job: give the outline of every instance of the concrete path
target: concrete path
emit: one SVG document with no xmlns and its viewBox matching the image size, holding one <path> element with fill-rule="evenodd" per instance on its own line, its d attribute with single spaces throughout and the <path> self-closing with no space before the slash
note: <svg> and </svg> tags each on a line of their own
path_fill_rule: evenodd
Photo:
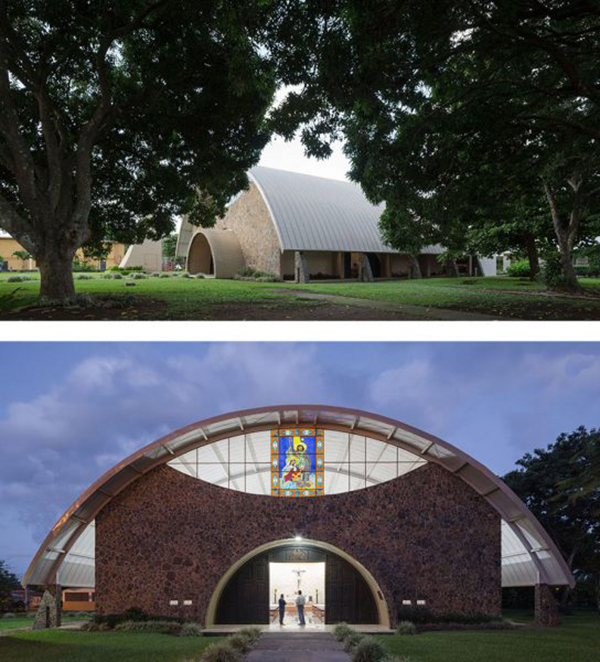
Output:
<svg viewBox="0 0 600 662">
<path fill-rule="evenodd" d="M 350 657 L 343 649 L 342 645 L 329 633 L 263 633 L 254 648 L 243 660 L 249 662 L 350 662 Z"/>
</svg>

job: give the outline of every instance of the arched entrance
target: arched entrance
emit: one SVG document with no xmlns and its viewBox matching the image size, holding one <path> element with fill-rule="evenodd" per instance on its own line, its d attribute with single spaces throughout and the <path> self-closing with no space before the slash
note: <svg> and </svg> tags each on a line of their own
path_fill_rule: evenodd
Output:
<svg viewBox="0 0 600 662">
<path fill-rule="evenodd" d="M 197 233 L 193 238 L 189 249 L 187 267 L 188 271 L 193 274 L 201 273 L 207 275 L 214 275 L 214 261 L 211 248 L 206 236 L 202 233 Z"/>
<path fill-rule="evenodd" d="M 379 624 L 389 626 L 389 615 L 383 594 L 372 576 L 360 563 L 342 551 L 328 544 L 310 540 L 303 541 L 285 540 L 264 545 L 238 560 L 223 577 L 214 592 L 207 611 L 207 626 L 227 624 L 267 624 L 277 621 L 276 601 L 280 593 L 284 593 L 290 609 L 288 617 L 295 618 L 293 602 L 298 585 L 307 600 L 307 624 L 331 624 L 341 622 L 360 624 Z"/>
<path fill-rule="evenodd" d="M 238 239 L 233 231 L 215 228 L 204 228 L 196 231 L 190 242 L 187 255 L 187 269 L 192 274 L 200 273 L 218 278 L 231 278 L 246 265 Z"/>
</svg>

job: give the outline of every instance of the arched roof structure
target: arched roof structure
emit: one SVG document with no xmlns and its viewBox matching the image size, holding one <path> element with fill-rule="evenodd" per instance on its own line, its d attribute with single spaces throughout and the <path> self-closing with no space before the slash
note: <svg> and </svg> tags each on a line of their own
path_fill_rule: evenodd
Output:
<svg viewBox="0 0 600 662">
<path fill-rule="evenodd" d="M 324 429 L 362 436 L 392 445 L 425 461 L 435 463 L 467 483 L 499 513 L 502 521 L 502 585 L 506 587 L 532 585 L 537 583 L 574 586 L 574 580 L 562 556 L 545 530 L 517 496 L 491 471 L 454 446 L 434 436 L 396 420 L 360 410 L 316 405 L 284 405 L 237 411 L 206 419 L 177 430 L 146 446 L 116 465 L 87 489 L 67 510 L 54 526 L 40 547 L 23 578 L 23 585 L 43 585 L 57 583 L 67 586 L 94 586 L 95 516 L 118 494 L 129 485 L 158 466 L 172 462 L 194 449 L 237 436 L 251 434 L 284 426 L 317 426 Z"/>
<path fill-rule="evenodd" d="M 398 252 L 383 242 L 378 224 L 385 204 L 374 205 L 368 201 L 360 186 L 352 182 L 330 179 L 265 167 L 257 166 L 248 173 L 249 179 L 257 186 L 269 211 L 276 229 L 282 251 L 288 250 L 393 253 Z M 422 248 L 421 253 L 440 253 L 441 247 Z"/>
</svg>

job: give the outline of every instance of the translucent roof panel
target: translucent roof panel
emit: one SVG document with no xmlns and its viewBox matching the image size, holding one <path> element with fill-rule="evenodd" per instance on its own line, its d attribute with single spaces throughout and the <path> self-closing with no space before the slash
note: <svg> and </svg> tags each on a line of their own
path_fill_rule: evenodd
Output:
<svg viewBox="0 0 600 662">
<path fill-rule="evenodd" d="M 225 438 L 182 454 L 168 462 L 168 466 L 207 482 L 234 490 L 263 495 L 271 495 L 273 473 L 271 447 L 271 430 L 265 430 Z M 321 428 L 324 435 L 324 486 L 323 495 L 340 493 L 365 488 L 394 479 L 427 464 L 424 458 L 391 444 L 368 437 L 340 431 Z"/>
</svg>

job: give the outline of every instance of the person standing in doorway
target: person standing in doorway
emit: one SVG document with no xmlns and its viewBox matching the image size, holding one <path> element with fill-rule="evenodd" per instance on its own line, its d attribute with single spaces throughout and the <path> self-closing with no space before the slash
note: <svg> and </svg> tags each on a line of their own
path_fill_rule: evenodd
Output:
<svg viewBox="0 0 600 662">
<path fill-rule="evenodd" d="M 304 612 L 305 598 L 302 594 L 302 590 L 298 590 L 298 595 L 296 599 L 296 603 L 298 615 L 299 625 L 304 626 L 305 624 Z"/>
<path fill-rule="evenodd" d="M 279 621 L 280 625 L 284 625 L 284 616 L 285 612 L 286 602 L 284 598 L 284 594 L 281 594 L 278 602 L 279 614 Z"/>
</svg>

